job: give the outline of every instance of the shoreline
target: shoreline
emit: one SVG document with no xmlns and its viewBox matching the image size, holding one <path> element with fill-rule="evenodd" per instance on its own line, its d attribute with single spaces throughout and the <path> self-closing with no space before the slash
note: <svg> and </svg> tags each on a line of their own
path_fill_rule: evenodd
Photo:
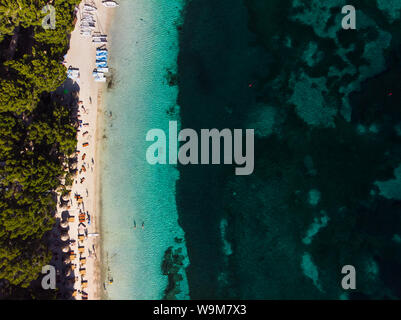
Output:
<svg viewBox="0 0 401 320">
<path fill-rule="evenodd" d="M 68 210 L 70 216 L 74 216 L 75 221 L 69 223 L 69 234 L 70 240 L 76 240 L 70 247 L 78 255 L 71 263 L 82 264 L 78 256 L 86 258 L 85 270 L 86 274 L 81 278 L 87 281 L 87 288 L 82 289 L 79 279 L 80 268 L 76 267 L 74 272 L 76 276 L 74 286 L 76 293 L 75 299 L 82 300 L 81 290 L 86 292 L 89 300 L 96 300 L 102 297 L 102 262 L 101 221 L 99 209 L 100 193 L 100 146 L 102 138 L 104 100 L 104 92 L 107 88 L 107 83 L 95 82 L 92 73 L 95 68 L 96 52 L 96 47 L 101 46 L 91 42 L 93 37 L 83 37 L 80 33 L 80 26 L 81 20 L 80 15 L 84 2 L 82 1 L 79 5 L 75 27 L 70 36 L 70 46 L 65 58 L 65 64 L 67 68 L 71 67 L 79 69 L 79 79 L 76 83 L 79 87 L 79 118 L 85 126 L 80 126 L 77 138 L 78 162 L 77 169 L 85 167 L 84 173 L 75 177 L 71 190 L 71 200 L 72 208 Z M 100 0 L 94 0 L 97 10 L 95 14 L 97 28 L 104 34 L 108 35 L 107 49 L 111 40 L 108 32 L 115 13 L 115 9 L 104 7 Z M 78 234 L 83 234 L 82 226 L 79 222 L 78 216 L 81 209 L 90 215 L 91 224 L 85 219 L 86 226 L 85 231 L 86 235 L 83 241 L 78 241 Z M 75 194 L 79 194 L 83 198 L 82 207 L 75 198 Z M 64 209 L 58 207 L 58 213 L 61 218 Z M 82 256 L 78 253 L 79 247 L 84 247 Z M 82 147 L 86 143 L 90 144 L 86 147 Z"/>
<path fill-rule="evenodd" d="M 99 205 L 101 213 L 102 251 L 102 276 L 105 281 L 103 294 L 103 298 L 124 300 L 163 299 L 168 283 L 168 276 L 161 267 L 167 250 L 171 247 L 182 252 L 187 266 L 185 236 L 179 225 L 175 200 L 175 186 L 179 175 L 175 166 L 150 166 L 144 157 L 149 143 L 145 140 L 145 133 L 151 128 L 165 128 L 169 121 L 177 115 L 178 109 L 176 105 L 178 87 L 170 84 L 166 78 L 169 72 L 175 72 L 178 50 L 178 35 L 177 24 L 180 20 L 181 1 L 173 2 L 166 0 L 137 0 L 135 1 L 121 1 L 116 23 L 111 28 L 113 38 L 110 50 L 110 63 L 113 67 L 113 87 L 106 91 L 103 128 L 99 132 L 99 136 L 107 135 L 100 145 L 101 157 L 98 162 L 101 180 Z M 186 275 L 183 274 L 181 299 L 187 297 L 187 288 Z M 109 278 L 113 278 L 113 284 L 109 285 Z M 128 29 L 136 32 L 124 32 Z M 175 112 L 170 112 L 173 105 Z"/>
</svg>

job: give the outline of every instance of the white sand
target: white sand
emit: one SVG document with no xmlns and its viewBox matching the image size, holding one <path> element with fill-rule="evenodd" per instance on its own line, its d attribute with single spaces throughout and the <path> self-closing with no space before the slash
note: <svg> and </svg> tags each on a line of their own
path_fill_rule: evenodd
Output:
<svg viewBox="0 0 401 320">
<path fill-rule="evenodd" d="M 97 204 L 97 185 L 98 181 L 96 151 L 97 145 L 100 140 L 98 126 L 98 116 L 101 116 L 101 103 L 102 93 L 106 88 L 106 84 L 95 82 L 92 73 L 95 67 L 96 49 L 101 44 L 94 44 L 91 37 L 83 37 L 80 33 L 80 15 L 84 0 L 80 5 L 80 11 L 77 15 L 77 21 L 74 30 L 71 35 L 70 48 L 65 59 L 67 68 L 71 66 L 79 69 L 80 77 L 78 85 L 80 86 L 79 99 L 83 103 L 79 105 L 79 119 L 88 125 L 79 127 L 77 148 L 80 152 L 78 158 L 78 170 L 85 166 L 86 172 L 82 171 L 74 181 L 71 194 L 72 204 L 68 214 L 75 217 L 75 221 L 69 223 L 69 235 L 71 240 L 75 240 L 75 244 L 70 245 L 77 257 L 70 262 L 76 265 L 75 272 L 76 279 L 74 287 L 78 292 L 76 299 L 81 299 L 82 295 L 78 291 L 82 290 L 88 294 L 88 299 L 100 299 L 101 295 L 100 254 L 100 236 L 85 237 L 83 242 L 78 241 L 78 234 L 85 234 L 85 228 L 79 226 L 79 209 L 90 214 L 91 222 L 89 226 L 87 219 L 85 223 L 88 234 L 100 232 L 99 217 L 96 210 Z M 106 8 L 101 4 L 101 0 L 95 0 L 97 11 L 95 15 L 97 29 L 106 35 L 113 13 L 119 8 Z M 80 277 L 80 255 L 78 251 L 78 246 L 84 246 L 84 251 L 81 256 L 86 258 L 86 275 Z M 83 204 L 79 205 L 73 195 L 78 194 L 83 198 Z M 82 289 L 81 280 L 87 280 L 87 288 Z M 59 208 L 57 213 L 59 217 L 64 209 Z M 83 147 L 83 143 L 89 143 L 88 147 Z M 81 160 L 84 153 L 86 155 L 85 160 Z M 81 184 L 81 178 L 86 180 Z M 88 130 L 86 136 L 82 134 Z M 92 157 L 95 163 L 92 164 Z"/>
</svg>

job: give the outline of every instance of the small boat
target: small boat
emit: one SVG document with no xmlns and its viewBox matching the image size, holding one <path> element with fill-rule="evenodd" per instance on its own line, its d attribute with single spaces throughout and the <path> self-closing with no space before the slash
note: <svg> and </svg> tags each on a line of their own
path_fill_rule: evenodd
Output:
<svg viewBox="0 0 401 320">
<path fill-rule="evenodd" d="M 101 62 L 96 62 L 95 64 L 97 69 L 98 68 L 107 68 L 108 66 L 107 67 L 107 62 L 99 61 Z M 100 73 L 99 71 L 98 74 Z"/>
<path fill-rule="evenodd" d="M 96 62 L 107 62 L 108 58 L 107 60 L 107 56 L 103 55 L 104 56 L 97 56 L 96 58 Z"/>
<path fill-rule="evenodd" d="M 117 7 L 120 5 L 114 1 L 108 0 L 104 1 L 101 3 L 106 7 L 110 8 Z"/>
<path fill-rule="evenodd" d="M 134 219 L 134 229 L 136 229 L 136 221 Z"/>
<path fill-rule="evenodd" d="M 95 82 L 106 82 L 106 77 L 105 77 L 103 72 L 94 71 L 93 74 Z"/>
<path fill-rule="evenodd" d="M 96 20 L 92 14 L 87 13 L 85 14 L 81 17 L 81 21 L 91 22 L 95 23 L 96 21 Z"/>
<path fill-rule="evenodd" d="M 107 79 L 104 77 L 97 77 L 93 80 L 96 82 L 106 82 Z"/>
<path fill-rule="evenodd" d="M 91 35 L 91 31 L 89 30 L 83 30 L 85 31 L 81 31 L 81 35 L 85 37 L 90 37 Z"/>
<path fill-rule="evenodd" d="M 98 70 L 96 71 L 103 73 L 108 73 L 109 70 L 108 67 L 100 67 L 96 69 Z"/>
<path fill-rule="evenodd" d="M 99 236 L 99 233 L 90 233 L 89 232 L 88 237 L 95 237 Z"/>
<path fill-rule="evenodd" d="M 144 229 L 144 221 L 142 224 L 142 229 Z"/>
<path fill-rule="evenodd" d="M 96 52 L 96 57 L 101 57 L 105 56 L 106 57 L 108 56 L 108 52 L 103 50 L 100 50 Z"/>
<path fill-rule="evenodd" d="M 97 8 L 93 5 L 88 4 L 84 4 L 84 8 L 83 6 L 84 11 L 93 12 L 97 11 Z"/>
<path fill-rule="evenodd" d="M 95 38 L 93 38 L 92 42 L 95 43 L 107 43 L 107 38 L 103 38 L 97 37 Z"/>
<path fill-rule="evenodd" d="M 94 23 L 92 22 L 82 22 L 80 26 L 81 29 L 84 30 L 94 30 L 96 27 Z"/>
</svg>

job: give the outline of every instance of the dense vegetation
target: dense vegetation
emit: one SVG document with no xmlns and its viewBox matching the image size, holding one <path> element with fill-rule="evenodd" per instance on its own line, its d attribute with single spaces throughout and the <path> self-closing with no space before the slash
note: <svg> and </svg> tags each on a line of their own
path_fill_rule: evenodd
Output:
<svg viewBox="0 0 401 320">
<path fill-rule="evenodd" d="M 80 0 L 55 0 L 50 2 L 56 8 L 56 29 L 43 29 L 42 20 L 45 14 L 40 11 L 49 1 L 45 0 L 2 0 L 0 4 L 0 296 L 26 288 L 38 277 L 43 265 L 47 265 L 52 256 L 46 245 L 45 236 L 55 223 L 53 217 L 56 207 L 56 190 L 60 189 L 66 173 L 64 164 L 76 147 L 76 127 L 72 110 L 63 101 L 63 96 L 54 92 L 66 79 L 66 67 L 61 63 L 68 48 L 69 36 L 74 24 L 74 9 Z"/>
</svg>

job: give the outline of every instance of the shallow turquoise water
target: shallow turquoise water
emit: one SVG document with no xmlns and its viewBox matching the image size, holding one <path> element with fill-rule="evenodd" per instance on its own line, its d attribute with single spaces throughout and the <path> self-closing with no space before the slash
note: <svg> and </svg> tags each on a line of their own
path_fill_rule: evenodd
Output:
<svg viewBox="0 0 401 320">
<path fill-rule="evenodd" d="M 175 194 L 175 185 L 179 175 L 176 167 L 167 165 L 152 166 L 146 162 L 145 153 L 150 143 L 145 141 L 146 132 L 153 128 L 160 128 L 168 131 L 168 121 L 178 119 L 166 111 L 175 105 L 178 91 L 177 87 L 168 85 L 166 79 L 167 69 L 175 70 L 178 49 L 177 44 L 178 38 L 176 23 L 180 16 L 181 1 L 163 0 L 121 0 L 112 29 L 113 43 L 110 49 L 110 66 L 113 70 L 113 87 L 106 93 L 105 108 L 105 127 L 101 158 L 102 235 L 104 260 L 110 267 L 110 273 L 114 281 L 111 285 L 106 284 L 108 297 L 112 299 L 161 299 L 167 284 L 167 276 L 162 275 L 161 265 L 166 248 L 182 246 L 186 256 L 185 242 L 177 244 L 174 237 L 184 238 L 184 232 L 178 227 Z M 182 292 L 178 297 L 185 298 L 188 292 L 185 273 L 180 285 Z M 132 228 L 135 219 L 138 228 Z M 140 228 L 144 221 L 144 229 Z M 112 117 L 107 116 L 112 111 Z"/>
</svg>

